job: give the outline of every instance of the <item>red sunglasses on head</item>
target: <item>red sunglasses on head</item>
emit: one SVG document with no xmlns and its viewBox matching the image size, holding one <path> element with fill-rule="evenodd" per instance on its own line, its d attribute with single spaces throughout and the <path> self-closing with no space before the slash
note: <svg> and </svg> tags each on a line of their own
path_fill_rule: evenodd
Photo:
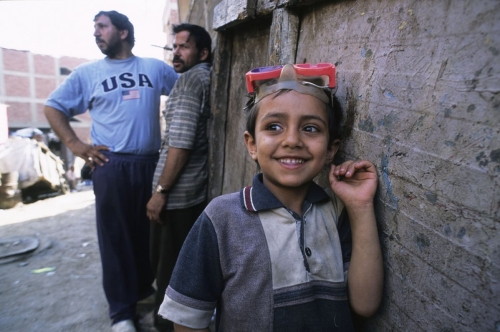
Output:
<svg viewBox="0 0 500 332">
<path fill-rule="evenodd" d="M 317 85 L 324 87 L 335 88 L 335 66 L 330 63 L 319 63 L 317 64 L 294 64 L 293 67 L 297 75 L 297 79 L 300 81 L 311 81 L 313 78 Z M 256 88 L 260 82 L 265 82 L 272 79 L 278 79 L 282 72 L 284 65 L 279 65 L 275 66 L 270 66 L 255 68 L 246 73 L 246 85 L 248 93 L 254 93 Z"/>
</svg>

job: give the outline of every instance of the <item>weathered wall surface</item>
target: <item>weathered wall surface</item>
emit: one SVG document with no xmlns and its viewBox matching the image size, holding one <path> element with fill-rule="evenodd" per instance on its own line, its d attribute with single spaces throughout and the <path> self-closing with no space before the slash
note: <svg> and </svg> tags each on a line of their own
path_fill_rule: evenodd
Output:
<svg viewBox="0 0 500 332">
<path fill-rule="evenodd" d="M 229 100 L 226 126 L 224 174 L 223 181 L 223 193 L 227 193 L 236 191 L 247 185 L 251 184 L 251 180 L 256 173 L 257 168 L 255 163 L 250 157 L 244 143 L 243 136 L 246 126 L 246 118 L 243 109 L 247 99 L 243 98 L 246 94 L 246 90 L 244 78 L 245 73 L 251 68 L 257 67 L 268 60 L 266 52 L 263 52 L 261 45 L 267 45 L 269 33 L 270 21 L 257 21 L 245 25 L 239 32 L 234 34 L 233 40 L 231 62 L 231 72 L 229 86 Z"/>
<path fill-rule="evenodd" d="M 378 216 L 386 262 L 386 299 L 380 314 L 372 324 L 381 330 L 478 331 L 497 330 L 500 318 L 500 230 L 499 226 L 500 124 L 500 2 L 494 1 L 350 1 L 312 6 L 302 13 L 297 62 L 337 62 L 340 97 L 352 106 L 355 115 L 352 135 L 345 144 L 344 151 L 350 158 L 368 158 L 378 166 L 379 176 Z"/>
<path fill-rule="evenodd" d="M 203 27 L 213 36 L 217 35 L 213 29 L 212 31 L 212 24 L 214 7 L 221 1 L 219 0 L 182 0 L 178 3 L 185 3 L 189 2 L 189 8 L 188 13 L 186 16 L 186 22 L 194 23 Z M 183 20 L 182 16 L 180 20 Z"/>
<path fill-rule="evenodd" d="M 250 183 L 256 168 L 244 149 L 242 137 L 245 119 L 240 110 L 245 101 L 244 73 L 251 68 L 273 63 L 276 58 L 290 57 L 274 45 L 285 45 L 279 36 L 295 40 L 283 33 L 276 35 L 276 27 L 287 30 L 275 22 L 285 16 L 281 23 L 299 20 L 295 47 L 282 48 L 294 53 L 295 62 L 331 62 L 337 65 L 338 94 L 349 115 L 350 134 L 341 150 L 344 158 L 366 158 L 375 163 L 379 173 L 379 188 L 377 198 L 377 215 L 385 259 L 385 296 L 380 312 L 365 323 L 367 331 L 500 331 L 500 14 L 500 0 L 446 0 L 310 1 L 306 0 L 223 1 L 214 12 L 220 19 L 213 22 L 219 32 L 213 96 L 215 127 L 211 135 L 213 164 L 217 165 L 211 174 L 212 194 L 228 193 Z"/>
</svg>

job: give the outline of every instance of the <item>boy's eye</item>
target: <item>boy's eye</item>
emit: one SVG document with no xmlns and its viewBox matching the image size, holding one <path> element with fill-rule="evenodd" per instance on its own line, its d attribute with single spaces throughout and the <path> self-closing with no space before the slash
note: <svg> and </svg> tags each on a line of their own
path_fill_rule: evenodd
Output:
<svg viewBox="0 0 500 332">
<path fill-rule="evenodd" d="M 266 126 L 266 130 L 272 131 L 276 131 L 281 129 L 281 126 L 275 123 L 272 123 Z"/>
<path fill-rule="evenodd" d="M 303 130 L 307 132 L 314 132 L 312 133 L 318 132 L 320 131 L 318 127 L 313 125 L 308 125 L 304 127 Z"/>
</svg>

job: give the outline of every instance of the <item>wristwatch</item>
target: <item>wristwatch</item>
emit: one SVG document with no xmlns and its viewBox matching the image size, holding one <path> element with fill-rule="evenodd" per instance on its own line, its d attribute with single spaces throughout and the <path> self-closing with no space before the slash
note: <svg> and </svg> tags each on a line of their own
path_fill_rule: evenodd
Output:
<svg viewBox="0 0 500 332">
<path fill-rule="evenodd" d="M 168 192 L 168 190 L 164 188 L 159 184 L 156 187 L 155 192 L 161 194 L 167 194 Z"/>
</svg>

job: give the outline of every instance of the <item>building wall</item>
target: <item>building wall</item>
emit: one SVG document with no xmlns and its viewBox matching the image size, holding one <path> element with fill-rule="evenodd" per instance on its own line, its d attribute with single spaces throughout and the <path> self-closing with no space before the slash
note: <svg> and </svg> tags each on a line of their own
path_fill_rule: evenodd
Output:
<svg viewBox="0 0 500 332">
<path fill-rule="evenodd" d="M 383 303 L 378 313 L 364 323 L 366 331 L 500 331 L 500 325 L 500 89 L 500 2 L 495 0 L 422 0 L 334 1 L 286 0 L 218 1 L 215 11 L 203 1 L 193 1 L 191 23 L 201 24 L 209 12 L 214 12 L 213 26 L 218 30 L 212 89 L 213 125 L 211 135 L 211 196 L 236 190 L 249 183 L 256 167 L 244 151 L 242 136 L 245 118 L 240 111 L 245 102 L 244 73 L 251 68 L 280 62 L 331 62 L 337 65 L 338 95 L 346 111 L 348 136 L 342 146 L 341 157 L 350 159 L 367 158 L 378 166 L 379 186 L 376 199 L 376 211 L 385 264 L 385 286 Z"/>
<path fill-rule="evenodd" d="M 500 24 L 500 3 L 496 1 L 386 1 L 346 3 L 335 5 L 322 4 L 310 8 L 302 18 L 296 62 L 313 62 L 328 60 L 337 64 L 340 96 L 352 110 L 352 136 L 345 142 L 344 151 L 348 158 L 367 158 L 376 164 L 379 172 L 378 217 L 386 263 L 386 297 L 380 314 L 371 324 L 379 330 L 446 331 L 485 331 L 497 329 L 500 310 L 499 193 L 499 155 L 500 106 L 499 89 L 500 59 L 498 55 Z"/>
<path fill-rule="evenodd" d="M 170 48 L 173 42 L 172 25 L 187 22 L 199 25 L 205 28 L 215 39 L 216 33 L 212 28 L 213 10 L 219 1 L 219 0 L 202 1 L 192 0 L 166 0 L 165 10 L 163 17 L 164 32 L 166 33 L 166 46 Z M 165 61 L 171 65 L 172 63 L 172 54 L 171 50 L 166 50 L 165 55 Z"/>
<path fill-rule="evenodd" d="M 7 142 L 9 135 L 7 117 L 7 105 L 0 103 L 0 144 Z"/>
<path fill-rule="evenodd" d="M 59 86 L 71 71 L 77 66 L 90 60 L 80 58 L 66 57 L 56 58 L 46 55 L 34 54 L 30 52 L 10 49 L 0 48 L 0 102 L 8 105 L 7 112 L 9 129 L 13 130 L 28 127 L 33 127 L 48 131 L 50 127 L 43 113 L 43 105 L 50 93 Z M 76 118 L 79 122 L 71 122 L 81 140 L 89 141 L 90 117 L 87 113 Z"/>
<path fill-rule="evenodd" d="M 163 30 L 166 35 L 165 40 L 164 61 L 170 65 L 172 65 L 172 51 L 171 49 L 173 41 L 172 29 L 172 25 L 180 23 L 179 14 L 178 0 L 165 0 L 165 7 L 163 17 Z"/>
</svg>

